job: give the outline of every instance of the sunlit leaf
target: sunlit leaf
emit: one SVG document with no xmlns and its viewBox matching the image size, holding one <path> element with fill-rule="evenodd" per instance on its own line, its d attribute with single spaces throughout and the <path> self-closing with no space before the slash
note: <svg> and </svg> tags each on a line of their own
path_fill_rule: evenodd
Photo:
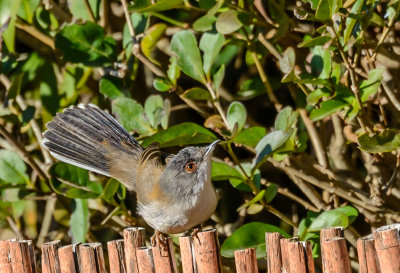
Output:
<svg viewBox="0 0 400 273">
<path fill-rule="evenodd" d="M 365 102 L 366 101 L 368 100 L 369 96 L 376 94 L 383 78 L 383 69 L 379 68 L 378 69 L 374 69 L 369 71 L 367 80 L 363 80 L 360 84 L 359 90 L 360 94 L 361 101 Z"/>
<path fill-rule="evenodd" d="M 160 147 L 166 147 L 182 145 L 193 144 L 210 143 L 217 139 L 213 133 L 203 127 L 191 122 L 186 122 L 178 125 L 173 126 L 167 129 L 158 132 L 152 136 L 145 139 L 142 144 L 145 147 L 154 142 L 160 143 Z"/>
<path fill-rule="evenodd" d="M 104 30 L 103 28 L 96 24 L 91 22 L 87 22 L 81 25 L 76 24 L 70 25 L 66 25 L 55 35 L 55 47 L 63 53 L 64 60 L 76 63 L 82 63 L 89 66 L 100 66 L 109 65 L 116 61 L 117 54 L 116 51 L 116 44 L 115 40 L 109 37 L 105 37 Z"/>
<path fill-rule="evenodd" d="M 202 88 L 196 87 L 186 90 L 183 94 L 183 97 L 193 100 L 212 100 L 210 93 L 206 90 Z"/>
<path fill-rule="evenodd" d="M 164 33 L 167 28 L 167 25 L 163 23 L 153 24 L 149 29 L 146 30 L 144 38 L 142 39 L 140 44 L 143 54 L 150 60 L 155 63 L 159 64 L 160 63 L 153 58 L 152 58 L 151 54 L 154 49 L 156 46 L 158 41 L 162 38 Z"/>
<path fill-rule="evenodd" d="M 359 137 L 357 141 L 360 146 L 359 146 L 363 151 L 373 153 L 381 153 L 393 151 L 400 147 L 400 134 L 397 130 L 391 129 L 387 129 L 380 133 L 369 136 L 368 134 L 364 134 Z"/>
<path fill-rule="evenodd" d="M 257 258 L 261 258 L 266 256 L 265 241 L 265 232 L 278 232 L 287 238 L 290 237 L 287 233 L 278 227 L 271 225 L 263 223 L 256 222 L 252 222 L 244 225 L 239 228 L 235 230 L 233 234 L 225 240 L 221 247 L 221 255 L 227 258 L 234 258 L 234 251 L 240 249 L 255 248 L 256 252 Z"/>
<path fill-rule="evenodd" d="M 199 47 L 203 52 L 203 67 L 205 74 L 209 74 L 212 66 L 217 55 L 222 47 L 225 40 L 223 35 L 218 33 L 213 34 L 211 33 L 204 33 L 201 38 L 200 41 Z"/>
<path fill-rule="evenodd" d="M 178 57 L 178 66 L 184 73 L 193 78 L 205 84 L 206 80 L 205 75 L 203 69 L 202 61 L 196 39 L 193 33 L 186 30 L 182 30 L 174 35 L 171 41 L 171 49 Z"/>
<path fill-rule="evenodd" d="M 0 152 L 0 181 L 3 181 L 12 185 L 25 184 L 29 182 L 29 178 L 26 174 L 26 170 L 27 168 L 24 162 L 19 155 L 15 152 L 7 150 L 1 149 Z"/>
<path fill-rule="evenodd" d="M 141 134 L 147 134 L 153 131 L 144 113 L 144 109 L 140 104 L 133 100 L 128 98 L 118 98 L 113 101 L 112 106 L 113 113 L 115 113 L 117 117 L 122 124 L 125 129 L 129 131 L 136 131 Z"/>
<path fill-rule="evenodd" d="M 242 131 L 241 130 L 244 126 L 246 122 L 247 116 L 246 108 L 245 107 L 242 103 L 236 101 L 231 103 L 228 109 L 227 114 L 227 120 L 230 130 L 234 130 L 233 129 L 236 123 L 238 124 L 238 131 Z"/>
<path fill-rule="evenodd" d="M 313 121 L 317 121 L 322 119 L 342 109 L 346 106 L 349 105 L 344 101 L 337 100 L 333 99 L 330 99 L 332 100 L 324 101 L 322 102 L 319 109 L 316 108 L 311 111 L 310 115 L 310 119 Z"/>
<path fill-rule="evenodd" d="M 72 240 L 72 243 L 82 243 L 86 242 L 86 236 L 89 230 L 89 215 L 88 200 L 84 199 L 73 199 L 71 204 L 72 210 L 70 224 L 70 228 Z"/>
</svg>

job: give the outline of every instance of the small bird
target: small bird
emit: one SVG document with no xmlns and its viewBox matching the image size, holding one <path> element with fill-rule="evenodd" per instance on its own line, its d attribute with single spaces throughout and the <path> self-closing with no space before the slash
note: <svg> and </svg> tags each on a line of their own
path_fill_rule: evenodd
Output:
<svg viewBox="0 0 400 273">
<path fill-rule="evenodd" d="M 162 153 L 156 144 L 152 144 L 145 149 L 120 125 L 114 117 L 92 104 L 86 105 L 81 104 L 66 109 L 54 117 L 52 121 L 46 124 L 47 130 L 44 134 L 43 144 L 50 152 L 52 156 L 59 160 L 118 180 L 130 190 L 136 192 L 138 203 L 138 212 L 148 224 L 155 230 L 156 239 L 159 243 L 161 233 L 170 233 L 174 234 L 187 231 L 207 220 L 217 207 L 217 197 L 211 181 L 211 157 L 218 140 L 205 147 L 187 147 L 179 151 L 176 155 Z"/>
</svg>

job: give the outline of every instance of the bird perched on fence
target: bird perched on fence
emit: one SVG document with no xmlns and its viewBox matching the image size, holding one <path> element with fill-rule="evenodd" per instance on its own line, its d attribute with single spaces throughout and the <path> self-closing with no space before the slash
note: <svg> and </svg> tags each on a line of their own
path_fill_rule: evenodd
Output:
<svg viewBox="0 0 400 273">
<path fill-rule="evenodd" d="M 43 144 L 56 159 L 118 180 L 130 190 L 136 191 L 138 203 L 138 212 L 150 226 L 156 230 L 156 239 L 159 240 L 160 233 L 178 233 L 186 231 L 208 219 L 215 210 L 217 203 L 216 193 L 211 183 L 211 156 L 218 140 L 205 147 L 187 147 L 179 151 L 176 155 L 162 153 L 154 143 L 145 149 L 109 114 L 90 104 L 70 107 L 59 113 L 45 126 L 49 129 L 44 133 Z"/>
</svg>

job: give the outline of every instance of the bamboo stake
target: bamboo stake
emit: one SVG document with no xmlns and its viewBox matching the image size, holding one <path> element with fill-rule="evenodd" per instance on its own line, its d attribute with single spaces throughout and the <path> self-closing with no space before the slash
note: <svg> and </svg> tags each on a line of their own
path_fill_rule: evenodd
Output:
<svg viewBox="0 0 400 273">
<path fill-rule="evenodd" d="M 12 273 L 11 262 L 9 258 L 10 254 L 9 241 L 7 240 L 5 241 L 0 241 L 0 272 L 5 273 Z"/>
<path fill-rule="evenodd" d="M 116 240 L 108 242 L 107 243 L 108 252 L 110 269 L 110 273 L 126 273 L 125 259 L 124 254 L 124 241 L 125 240 L 121 239 L 120 240 Z"/>
<path fill-rule="evenodd" d="M 136 254 L 136 248 L 140 247 L 145 246 L 145 229 L 141 227 L 132 227 L 130 228 L 126 228 L 123 233 L 124 237 L 124 248 L 125 252 L 126 270 L 127 273 L 138 273 Z"/>
<path fill-rule="evenodd" d="M 213 230 L 209 230 L 197 233 L 193 238 L 193 245 L 194 249 L 197 272 L 200 273 L 221 273 L 222 271 L 220 256 L 219 244 L 216 230 L 214 228 Z"/>
<path fill-rule="evenodd" d="M 101 243 L 85 243 L 87 244 L 83 244 L 79 245 L 80 256 L 81 262 L 81 271 L 84 273 L 106 273 L 103 252 Z"/>
<path fill-rule="evenodd" d="M 327 239 L 322 241 L 321 250 L 322 254 L 323 273 L 351 273 L 350 261 L 349 258 L 346 243 L 344 238 L 335 237 L 335 238 Z"/>
<path fill-rule="evenodd" d="M 236 250 L 234 253 L 235 257 L 236 271 L 238 273 L 258 273 L 257 261 L 255 249 L 253 248 L 248 248 L 250 249 L 240 250 Z"/>
<path fill-rule="evenodd" d="M 266 241 L 267 263 L 267 272 L 270 273 L 281 273 L 282 264 L 282 260 L 280 243 L 280 239 L 282 239 L 283 238 L 281 234 L 277 232 L 271 233 L 266 231 L 265 236 Z"/>
<path fill-rule="evenodd" d="M 58 249 L 58 253 L 61 273 L 78 273 L 80 272 L 79 267 L 79 251 L 78 244 L 71 244 L 73 245 L 68 245 L 60 248 Z"/>
<path fill-rule="evenodd" d="M 372 235 L 369 235 L 358 239 L 357 244 L 357 249 L 359 261 L 359 273 L 380 273 L 379 263 L 376 250 L 374 244 L 374 239 Z"/>
<path fill-rule="evenodd" d="M 45 243 L 41 246 L 42 254 L 42 273 L 60 273 L 60 266 L 59 262 L 58 249 L 61 245 L 59 240 L 55 241 L 53 241 Z"/>
<path fill-rule="evenodd" d="M 165 244 L 160 243 L 160 245 L 157 241 L 156 245 L 152 246 L 152 250 L 155 268 L 156 273 L 177 273 L 177 268 L 175 259 L 174 254 L 174 252 L 172 240 L 169 236 L 168 238 L 167 236 Z"/>
<path fill-rule="evenodd" d="M 192 236 L 184 236 L 179 238 L 180 245 L 180 249 L 183 273 L 195 273 L 196 271 L 195 267 L 194 252 L 192 238 Z"/>
<path fill-rule="evenodd" d="M 156 273 L 152 250 L 151 247 L 141 247 L 136 250 L 136 251 L 138 267 L 139 273 Z"/>
<path fill-rule="evenodd" d="M 400 224 L 398 223 L 396 224 L 389 225 L 378 228 L 374 233 L 375 246 L 380 267 L 381 272 L 388 273 L 400 273 L 400 236 L 399 232 Z"/>
</svg>

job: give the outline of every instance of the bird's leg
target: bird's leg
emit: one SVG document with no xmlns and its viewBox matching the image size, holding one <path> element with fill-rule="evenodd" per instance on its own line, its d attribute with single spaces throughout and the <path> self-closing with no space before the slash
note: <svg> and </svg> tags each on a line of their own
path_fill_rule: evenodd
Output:
<svg viewBox="0 0 400 273">
<path fill-rule="evenodd" d="M 202 226 L 200 225 L 196 226 L 195 229 L 194 227 L 192 232 L 191 234 L 192 239 L 193 237 L 197 236 L 198 232 L 202 230 Z"/>
<path fill-rule="evenodd" d="M 155 234 L 151 237 L 151 245 L 154 246 L 158 245 L 164 248 L 167 247 L 167 236 L 163 233 L 159 231 L 155 230 Z"/>
</svg>

